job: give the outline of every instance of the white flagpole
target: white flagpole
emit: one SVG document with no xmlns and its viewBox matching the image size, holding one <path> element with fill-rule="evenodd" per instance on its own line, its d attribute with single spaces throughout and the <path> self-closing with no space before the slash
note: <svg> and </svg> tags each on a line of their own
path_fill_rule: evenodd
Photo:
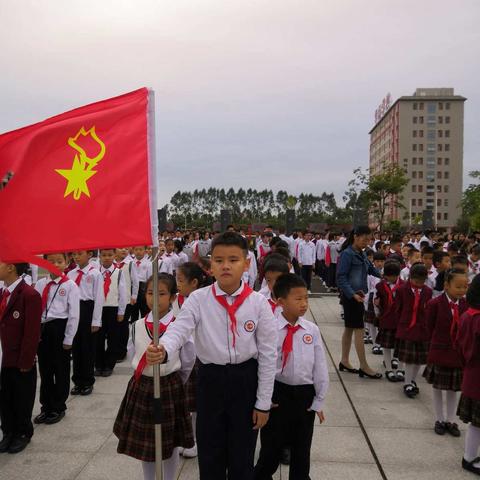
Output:
<svg viewBox="0 0 480 480">
<path fill-rule="evenodd" d="M 149 144 L 150 174 L 149 182 L 150 192 L 150 202 L 152 225 L 152 236 L 153 244 L 152 251 L 153 301 L 152 315 L 153 317 L 153 341 L 154 345 L 159 345 L 159 323 L 158 300 L 158 269 L 159 265 L 158 234 L 157 217 L 156 212 L 157 206 L 156 183 L 156 167 L 155 122 L 155 104 L 154 91 L 150 89 L 148 99 L 148 136 Z M 162 417 L 161 399 L 160 378 L 160 365 L 154 365 L 153 370 L 154 392 L 153 405 L 153 409 L 155 428 L 155 464 L 156 480 L 163 480 L 162 455 L 162 433 L 161 429 Z"/>
</svg>

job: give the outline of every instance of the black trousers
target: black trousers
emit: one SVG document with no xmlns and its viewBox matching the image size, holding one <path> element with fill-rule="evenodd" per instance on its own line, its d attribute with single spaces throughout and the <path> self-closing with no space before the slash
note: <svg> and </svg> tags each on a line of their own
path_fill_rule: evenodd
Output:
<svg viewBox="0 0 480 480">
<path fill-rule="evenodd" d="M 33 436 L 32 412 L 34 404 L 36 391 L 37 375 L 36 364 L 32 369 L 27 372 L 21 372 L 20 369 L 13 367 L 5 367 L 0 370 L 0 412 L 1 426 L 4 436 L 10 435 L 17 436 L 25 435 L 29 437 Z"/>
<path fill-rule="evenodd" d="M 67 319 L 55 319 L 41 325 L 41 338 L 38 349 L 39 369 L 41 379 L 40 392 L 40 396 L 41 410 L 47 413 L 66 411 L 66 401 L 69 395 L 70 385 L 70 368 L 71 350 L 64 350 L 63 345 L 64 337 Z"/>
<path fill-rule="evenodd" d="M 313 266 L 311 265 L 302 265 L 301 270 L 301 276 L 307 285 L 307 289 L 311 291 L 311 286 L 312 274 Z"/>
<path fill-rule="evenodd" d="M 113 370 L 117 361 L 121 358 L 122 348 L 122 323 L 126 321 L 124 319 L 121 323 L 117 320 L 118 314 L 118 307 L 109 306 L 103 307 L 102 316 L 102 326 L 97 333 L 96 344 L 95 368 L 100 370 L 109 369 Z"/>
<path fill-rule="evenodd" d="M 325 283 L 327 282 L 328 270 L 325 264 L 325 260 L 316 260 L 316 273 Z"/>
<path fill-rule="evenodd" d="M 299 275 L 301 274 L 300 269 L 300 267 L 297 259 L 296 258 L 292 258 L 292 265 L 294 269 L 295 274 Z"/>
<path fill-rule="evenodd" d="M 327 286 L 331 288 L 335 288 L 337 287 L 336 280 L 336 270 L 337 264 L 335 263 L 331 263 L 328 268 Z"/>
<path fill-rule="evenodd" d="M 132 323 L 138 320 L 140 314 L 140 319 L 146 316 L 149 310 L 146 301 L 145 297 L 146 287 L 146 282 L 139 282 L 139 288 L 136 303 L 132 306 L 131 310 L 130 323 Z"/>
<path fill-rule="evenodd" d="M 315 393 L 313 385 L 290 386 L 276 381 L 272 403 L 280 405 L 271 410 L 269 421 L 260 433 L 261 443 L 260 455 L 255 470 L 255 480 L 271 480 L 279 465 L 282 449 L 287 443 L 290 447 L 291 453 L 289 473 L 289 480 L 310 480 L 310 452 L 314 426 L 315 412 L 307 411 L 313 400 Z"/>
<path fill-rule="evenodd" d="M 127 304 L 125 311 L 124 318 L 123 322 L 120 322 L 119 327 L 120 327 L 119 338 L 119 351 L 118 360 L 124 359 L 127 354 L 127 348 L 129 337 L 130 331 L 129 327 L 132 311 L 133 305 Z"/>
<path fill-rule="evenodd" d="M 73 373 L 72 380 L 76 386 L 81 388 L 91 386 L 95 383 L 94 371 L 95 349 L 96 334 L 91 331 L 94 302 L 90 301 L 80 301 L 80 319 L 77 332 L 74 339 L 73 346 Z"/>
<path fill-rule="evenodd" d="M 197 382 L 197 437 L 200 480 L 226 480 L 228 470 L 228 480 L 253 480 L 254 456 L 257 437 L 257 430 L 253 430 L 253 422 L 252 417 L 255 404 L 258 379 L 258 362 L 252 359 L 241 364 L 235 365 L 228 365 L 200 364 Z"/>
</svg>

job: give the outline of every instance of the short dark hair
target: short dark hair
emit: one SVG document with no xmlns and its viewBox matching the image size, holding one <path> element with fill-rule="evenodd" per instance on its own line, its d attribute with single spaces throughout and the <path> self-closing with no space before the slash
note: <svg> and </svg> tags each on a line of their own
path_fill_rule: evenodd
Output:
<svg viewBox="0 0 480 480">
<path fill-rule="evenodd" d="M 428 277 L 428 272 L 426 267 L 423 263 L 419 262 L 413 264 L 410 270 L 410 279 L 426 280 Z"/>
<path fill-rule="evenodd" d="M 466 299 L 469 306 L 476 309 L 480 309 L 480 274 L 477 274 L 473 279 L 469 287 L 466 295 Z"/>
<path fill-rule="evenodd" d="M 183 246 L 182 241 L 178 240 L 174 240 L 174 246 L 180 253 L 183 249 Z"/>
<path fill-rule="evenodd" d="M 461 275 L 467 277 L 467 273 L 464 271 L 460 269 L 453 268 L 449 270 L 448 270 L 445 275 L 445 283 L 449 283 L 456 275 Z"/>
<path fill-rule="evenodd" d="M 51 252 L 53 253 L 44 254 L 43 257 L 46 261 L 48 256 L 49 255 L 62 255 L 64 258 L 66 262 L 67 260 L 67 254 L 64 252 Z"/>
<path fill-rule="evenodd" d="M 392 259 L 393 260 L 388 260 L 385 262 L 383 272 L 384 276 L 399 276 L 401 271 L 401 267 L 400 263 L 396 260 Z"/>
<path fill-rule="evenodd" d="M 275 283 L 273 290 L 275 298 L 286 298 L 290 292 L 294 288 L 307 288 L 307 286 L 303 279 L 295 274 L 287 273 L 280 276 Z"/>
<path fill-rule="evenodd" d="M 449 257 L 448 253 L 444 251 L 435 251 L 433 255 L 433 265 L 436 266 L 442 262 L 443 258 L 448 257 Z"/>
<path fill-rule="evenodd" d="M 18 276 L 22 276 L 24 274 L 28 272 L 29 268 L 30 268 L 29 263 L 16 263 L 12 265 L 14 265 L 16 272 Z"/>
<path fill-rule="evenodd" d="M 421 253 L 422 256 L 426 254 L 434 254 L 435 250 L 429 245 L 422 248 Z"/>
<path fill-rule="evenodd" d="M 466 256 L 462 255 L 456 255 L 451 259 L 452 267 L 454 263 L 455 264 L 460 264 L 468 266 L 468 259 Z"/>
<path fill-rule="evenodd" d="M 175 277 L 173 275 L 166 273 L 159 273 L 158 276 L 158 282 L 164 284 L 167 288 L 170 294 L 171 295 L 175 295 L 177 292 L 177 286 Z M 149 286 L 153 281 L 153 276 L 150 276 L 147 281 L 146 287 L 148 288 Z"/>
<path fill-rule="evenodd" d="M 236 246 L 242 249 L 247 256 L 248 252 L 248 245 L 246 239 L 236 232 L 227 231 L 227 232 L 222 233 L 215 237 L 212 242 L 211 249 L 212 255 L 214 250 L 216 246 Z"/>
<path fill-rule="evenodd" d="M 480 246 L 479 244 L 475 244 L 471 249 L 470 253 L 476 255 L 480 255 Z"/>
<path fill-rule="evenodd" d="M 284 274 L 289 273 L 289 269 L 287 261 L 283 257 L 279 258 L 278 256 L 273 257 L 274 253 L 265 262 L 263 269 L 264 273 L 271 272 L 280 272 Z"/>
<path fill-rule="evenodd" d="M 376 260 L 381 261 L 383 260 L 384 262 L 386 259 L 386 258 L 385 254 L 381 251 L 375 251 L 373 255 L 373 260 L 376 261 Z"/>
</svg>

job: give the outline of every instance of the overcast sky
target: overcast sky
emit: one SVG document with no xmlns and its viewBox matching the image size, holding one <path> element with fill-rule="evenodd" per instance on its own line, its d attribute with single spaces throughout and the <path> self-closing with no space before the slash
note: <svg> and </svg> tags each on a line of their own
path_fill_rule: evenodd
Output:
<svg viewBox="0 0 480 480">
<path fill-rule="evenodd" d="M 292 193 L 333 191 L 339 201 L 355 166 L 368 166 L 369 135 L 376 107 L 388 91 L 395 98 L 413 93 L 416 87 L 455 87 L 455 92 L 468 98 L 465 107 L 465 172 L 480 167 L 480 1 L 476 0 L 215 0 L 0 0 L 0 132 L 11 130 L 83 104 L 115 96 L 146 85 L 155 89 L 157 108 L 159 206 L 167 202 L 175 191 L 209 187 L 243 187 L 285 189 Z"/>
</svg>

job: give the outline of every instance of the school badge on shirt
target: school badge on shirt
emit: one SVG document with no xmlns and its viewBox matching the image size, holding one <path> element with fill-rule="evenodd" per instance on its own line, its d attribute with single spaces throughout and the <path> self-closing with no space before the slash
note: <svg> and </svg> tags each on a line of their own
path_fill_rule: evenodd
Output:
<svg viewBox="0 0 480 480">
<path fill-rule="evenodd" d="M 306 344 L 311 344 L 313 343 L 313 339 L 312 335 L 308 334 L 304 334 L 306 335 L 303 335 L 303 342 Z"/>
<path fill-rule="evenodd" d="M 17 319 L 21 316 L 20 315 L 19 311 L 14 311 L 13 314 L 13 318 L 15 319 Z"/>
<path fill-rule="evenodd" d="M 249 333 L 253 332 L 255 330 L 256 326 L 255 322 L 252 320 L 248 320 L 250 321 L 245 322 L 244 326 L 245 330 Z"/>
</svg>

